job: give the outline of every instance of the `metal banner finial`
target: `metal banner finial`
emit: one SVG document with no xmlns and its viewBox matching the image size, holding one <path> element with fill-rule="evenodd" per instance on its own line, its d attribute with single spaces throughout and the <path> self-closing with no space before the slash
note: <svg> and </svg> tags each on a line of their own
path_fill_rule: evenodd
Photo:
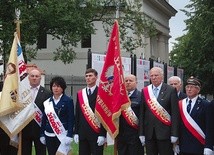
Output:
<svg viewBox="0 0 214 155">
<path fill-rule="evenodd" d="M 16 8 L 15 11 L 17 21 L 18 19 L 19 21 L 21 13 L 20 9 Z"/>
</svg>

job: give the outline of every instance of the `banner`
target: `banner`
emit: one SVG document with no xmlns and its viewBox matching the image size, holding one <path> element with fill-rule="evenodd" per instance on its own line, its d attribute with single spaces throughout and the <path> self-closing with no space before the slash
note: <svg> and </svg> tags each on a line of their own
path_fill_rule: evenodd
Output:
<svg viewBox="0 0 214 155">
<path fill-rule="evenodd" d="M 8 65 L 12 64 L 14 64 L 9 67 L 7 67 L 6 76 L 2 91 L 1 98 L 1 103 L 0 107 L 4 107 L 8 106 L 9 108 L 8 104 L 11 105 L 11 101 L 14 105 L 18 104 L 20 108 L 14 112 L 8 114 L 1 117 L 0 118 L 0 124 L 2 129 L 11 137 L 12 137 L 20 132 L 34 117 L 34 106 L 32 103 L 33 100 L 31 95 L 30 86 L 28 78 L 28 75 L 25 62 L 23 56 L 22 50 L 17 34 L 15 34 L 9 60 Z M 8 91 L 6 88 L 8 87 L 7 83 L 13 83 L 13 86 L 14 87 L 10 86 L 12 91 Z M 5 81 L 8 80 L 8 82 Z"/>
<path fill-rule="evenodd" d="M 101 75 L 102 70 L 106 59 L 106 55 L 102 54 L 98 54 L 92 53 L 92 68 L 96 70 L 98 73 L 98 76 L 97 85 L 99 85 L 100 76 L 99 75 Z M 130 74 L 131 74 L 131 58 L 121 57 L 123 68 L 123 72 L 125 77 L 126 76 Z"/>
<path fill-rule="evenodd" d="M 104 65 L 100 78 L 100 79 L 97 98 L 96 103 L 95 112 L 104 127 L 108 132 L 112 138 L 116 137 L 119 131 L 119 117 L 121 113 L 121 109 L 122 110 L 126 108 L 130 105 L 130 101 L 125 88 L 123 69 L 120 52 L 119 35 L 119 30 L 118 23 L 119 22 L 115 21 L 112 31 L 112 33 L 109 42 L 108 48 Z"/>
<path fill-rule="evenodd" d="M 137 88 L 138 90 L 142 90 L 142 89 L 150 84 L 149 69 L 150 71 L 150 61 L 147 60 L 137 59 L 137 76 L 136 74 L 137 80 Z"/>
</svg>

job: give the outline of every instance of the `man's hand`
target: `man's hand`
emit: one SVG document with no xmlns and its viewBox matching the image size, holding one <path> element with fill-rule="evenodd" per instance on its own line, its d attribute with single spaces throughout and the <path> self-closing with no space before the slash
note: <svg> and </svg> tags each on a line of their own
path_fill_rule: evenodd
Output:
<svg viewBox="0 0 214 155">
<path fill-rule="evenodd" d="M 214 155 L 214 151 L 212 151 L 212 150 L 208 148 L 204 148 L 204 155 Z"/>
<path fill-rule="evenodd" d="M 178 138 L 178 137 L 173 136 L 169 137 L 171 138 L 171 143 L 173 144 L 177 142 Z"/>
<path fill-rule="evenodd" d="M 79 138 L 78 134 L 75 134 L 74 137 L 74 141 L 77 145 L 79 142 Z"/>
<path fill-rule="evenodd" d="M 139 136 L 139 138 L 143 147 L 145 144 L 145 136 Z"/>
<path fill-rule="evenodd" d="M 40 136 L 40 141 L 42 144 L 46 145 L 46 141 L 44 136 L 42 136 L 41 138 Z"/>
<path fill-rule="evenodd" d="M 98 146 L 102 146 L 105 142 L 105 137 L 103 136 L 98 136 L 97 142 Z"/>
</svg>

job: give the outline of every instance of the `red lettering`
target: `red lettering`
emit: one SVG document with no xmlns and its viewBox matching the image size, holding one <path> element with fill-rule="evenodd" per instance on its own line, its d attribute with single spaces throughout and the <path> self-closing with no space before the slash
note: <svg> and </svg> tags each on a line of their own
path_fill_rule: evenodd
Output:
<svg viewBox="0 0 214 155">
<path fill-rule="evenodd" d="M 53 113 L 49 113 L 48 115 L 47 113 L 47 116 L 51 125 L 53 129 L 56 133 L 56 134 L 60 134 L 61 132 L 59 128 L 58 127 L 58 122 L 55 122 L 53 115 Z"/>
</svg>

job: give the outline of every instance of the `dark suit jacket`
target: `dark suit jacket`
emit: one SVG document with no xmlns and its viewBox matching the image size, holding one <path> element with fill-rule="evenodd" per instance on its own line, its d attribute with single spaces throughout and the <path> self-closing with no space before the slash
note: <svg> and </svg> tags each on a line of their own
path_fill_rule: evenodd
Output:
<svg viewBox="0 0 214 155">
<path fill-rule="evenodd" d="M 178 104 L 178 98 L 177 94 L 176 89 L 171 86 L 164 83 L 163 83 L 159 93 L 159 95 L 157 99 L 161 106 L 170 114 L 172 123 L 171 126 L 166 125 L 159 120 L 152 112 L 149 108 L 145 100 L 144 94 L 142 90 L 142 103 L 141 110 L 140 115 L 141 113 L 140 120 L 140 135 L 145 135 L 146 140 L 150 140 L 152 137 L 154 132 L 155 132 L 156 138 L 159 140 L 165 140 L 170 139 L 170 136 L 173 136 L 178 137 L 179 129 L 179 124 L 180 118 Z"/>
<path fill-rule="evenodd" d="M 64 93 L 60 99 L 60 101 L 56 104 L 54 103 L 53 96 L 48 99 L 49 101 L 53 103 L 53 106 L 55 111 L 57 115 L 64 127 L 67 131 L 67 135 L 65 136 L 72 137 L 73 135 L 74 117 L 74 107 L 73 100 L 69 97 L 66 95 Z M 43 115 L 42 121 L 41 132 L 41 136 L 44 136 L 44 131 L 46 131 L 50 133 L 54 133 L 51 126 L 45 113 Z"/>
<path fill-rule="evenodd" d="M 80 107 L 80 105 L 78 95 L 77 96 L 76 107 L 75 124 L 75 129 L 74 133 L 79 135 L 79 139 L 81 140 L 85 139 L 95 141 L 97 141 L 98 136 L 102 136 L 106 137 L 106 131 L 101 124 L 101 129 L 100 133 L 96 133 L 91 127 L 88 123 L 84 116 Z M 97 98 L 98 87 L 96 87 L 92 95 L 88 96 L 89 104 L 93 112 L 95 112 L 96 96 Z"/>
<path fill-rule="evenodd" d="M 139 138 L 138 129 L 136 129 L 130 126 L 122 115 L 120 117 L 119 128 L 118 141 L 125 141 L 127 143 L 132 143 L 136 141 L 136 139 L 139 140 Z M 136 89 L 135 90 L 131 96 L 129 97 L 131 101 L 131 107 L 137 117 L 139 118 L 140 110 L 140 105 L 142 101 L 141 98 L 142 100 L 141 96 L 141 92 Z"/>
<path fill-rule="evenodd" d="M 214 100 L 212 100 L 209 105 L 207 113 L 208 113 L 208 121 L 209 123 L 207 125 L 207 133 L 206 138 L 207 136 L 206 141 L 206 146 L 210 145 L 213 146 L 214 146 Z"/>
<path fill-rule="evenodd" d="M 211 138 L 206 136 L 206 140 L 206 145 L 204 146 L 193 136 L 185 126 L 181 120 L 180 132 L 179 141 L 180 151 L 182 152 L 196 154 L 203 154 L 203 150 L 205 146 L 206 147 L 212 149 L 212 144 L 207 143 L 209 141 L 213 141 L 210 139 Z M 209 115 L 208 111 L 209 103 L 208 101 L 201 99 L 203 98 L 198 97 L 194 106 L 190 114 L 190 115 L 193 119 L 199 126 L 201 128 L 205 135 L 207 135 L 209 134 L 207 126 L 209 124 L 208 120 L 210 116 Z"/>
<path fill-rule="evenodd" d="M 34 119 L 22 130 L 22 133 L 23 137 L 39 138 L 40 136 L 40 128 L 39 126 Z M 37 95 L 35 99 L 35 103 L 42 112 L 44 111 L 44 107 L 43 102 L 51 96 L 51 92 L 43 87 L 41 85 L 38 91 Z"/>
<path fill-rule="evenodd" d="M 178 96 L 178 99 L 181 100 L 187 97 L 187 95 L 185 93 L 181 92 L 180 92 Z"/>
</svg>

